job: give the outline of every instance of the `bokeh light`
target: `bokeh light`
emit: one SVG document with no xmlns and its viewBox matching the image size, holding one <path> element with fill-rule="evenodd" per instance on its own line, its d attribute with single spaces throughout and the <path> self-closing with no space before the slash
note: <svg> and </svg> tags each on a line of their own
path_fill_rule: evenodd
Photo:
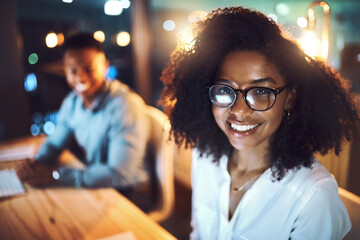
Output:
<svg viewBox="0 0 360 240">
<path fill-rule="evenodd" d="M 164 30 L 169 31 L 173 31 L 175 29 L 176 25 L 174 21 L 172 20 L 166 20 L 165 22 L 164 20 L 163 26 Z"/>
<path fill-rule="evenodd" d="M 302 48 L 306 54 L 313 58 L 314 58 L 321 55 L 321 43 L 319 39 L 318 39 L 313 31 L 306 31 L 303 37 L 299 39 L 299 43 Z"/>
<path fill-rule="evenodd" d="M 33 65 L 37 63 L 39 58 L 38 59 L 38 55 L 35 53 L 31 53 L 28 58 L 28 60 L 29 64 Z"/>
<path fill-rule="evenodd" d="M 37 112 L 33 114 L 32 119 L 33 117 L 33 122 L 37 124 L 42 124 L 44 118 L 42 113 Z"/>
<path fill-rule="evenodd" d="M 131 4 L 129 0 L 121 0 L 122 8 L 126 9 L 130 7 Z"/>
<path fill-rule="evenodd" d="M 35 124 L 32 124 L 30 127 L 30 131 L 33 136 L 35 136 L 39 135 L 41 130 L 39 125 Z"/>
<path fill-rule="evenodd" d="M 273 21 L 277 23 L 278 21 L 278 16 L 275 14 L 272 13 L 268 15 L 269 18 L 273 20 Z"/>
<path fill-rule="evenodd" d="M 52 171 L 52 175 L 55 180 L 58 180 L 60 177 L 60 175 L 58 171 L 57 170 L 53 170 L 55 171 Z"/>
<path fill-rule="evenodd" d="M 57 45 L 60 46 L 64 43 L 64 37 L 63 33 L 58 33 L 57 35 L 56 33 L 57 39 Z"/>
<path fill-rule="evenodd" d="M 57 35 L 53 32 L 49 32 L 51 33 L 48 33 L 45 39 L 46 45 L 49 48 L 55 48 L 53 47 L 57 46 L 58 41 L 57 39 Z"/>
<path fill-rule="evenodd" d="M 184 50 L 189 51 L 194 45 L 194 41 L 193 43 L 194 37 L 192 31 L 193 30 L 189 27 L 185 27 L 179 32 L 177 37 L 178 39 L 178 47 L 181 48 L 186 49 Z"/>
<path fill-rule="evenodd" d="M 197 11 L 193 11 L 188 17 L 188 21 L 189 23 L 193 23 L 204 20 L 208 13 L 206 11 L 202 10 L 195 10 Z"/>
<path fill-rule="evenodd" d="M 95 31 L 93 35 L 94 39 L 95 39 L 100 42 L 104 42 L 105 40 L 105 35 L 103 31 L 96 31 L 96 33 Z"/>
<path fill-rule="evenodd" d="M 288 5 L 289 4 L 283 3 L 278 3 L 275 8 L 276 8 L 276 12 L 281 16 L 285 16 L 289 14 L 290 13 L 290 9 Z"/>
<path fill-rule="evenodd" d="M 50 135 L 55 131 L 55 124 L 51 121 L 46 121 L 43 126 L 43 129 L 45 134 Z"/>
<path fill-rule="evenodd" d="M 120 1 L 116 0 L 110 0 L 106 2 L 104 6 L 104 11 L 106 15 L 114 16 L 119 15 L 122 13 L 123 9 L 122 3 Z"/>
<path fill-rule="evenodd" d="M 306 28 L 308 24 L 307 19 L 304 17 L 298 17 L 297 19 L 297 23 L 299 27 L 304 28 Z"/>
<path fill-rule="evenodd" d="M 130 42 L 130 34 L 127 32 L 121 32 L 117 34 L 116 41 L 119 46 L 123 47 L 127 46 Z"/>
<path fill-rule="evenodd" d="M 33 73 L 31 73 L 27 75 L 24 82 L 24 87 L 27 92 L 32 92 L 36 90 L 37 88 L 37 78 L 35 74 Z"/>
</svg>

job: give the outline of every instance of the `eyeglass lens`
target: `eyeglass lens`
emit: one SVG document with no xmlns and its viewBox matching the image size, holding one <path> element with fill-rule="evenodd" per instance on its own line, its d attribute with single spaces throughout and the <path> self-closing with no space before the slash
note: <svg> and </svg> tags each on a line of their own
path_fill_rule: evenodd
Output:
<svg viewBox="0 0 360 240">
<path fill-rule="evenodd" d="M 243 92 L 244 98 L 246 102 L 249 107 L 255 110 L 265 110 L 271 108 L 275 101 L 276 96 L 272 89 L 265 88 L 261 87 L 254 87 L 256 88 L 251 88 Z M 231 87 L 224 85 L 215 85 L 210 88 L 210 96 L 211 100 L 216 106 L 224 108 L 230 107 L 234 103 L 236 99 L 236 93 Z"/>
</svg>

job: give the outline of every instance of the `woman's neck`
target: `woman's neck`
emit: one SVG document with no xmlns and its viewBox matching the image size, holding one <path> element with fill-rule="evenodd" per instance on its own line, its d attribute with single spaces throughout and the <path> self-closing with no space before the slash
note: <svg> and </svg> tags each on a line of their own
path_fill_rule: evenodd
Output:
<svg viewBox="0 0 360 240">
<path fill-rule="evenodd" d="M 229 167 L 238 169 L 239 170 L 243 172 L 248 172 L 260 170 L 262 171 L 267 168 L 270 167 L 270 161 L 269 152 L 267 151 L 267 147 L 262 148 L 264 149 L 259 149 L 241 150 L 237 150 L 235 149 L 230 157 L 229 162 Z"/>
</svg>

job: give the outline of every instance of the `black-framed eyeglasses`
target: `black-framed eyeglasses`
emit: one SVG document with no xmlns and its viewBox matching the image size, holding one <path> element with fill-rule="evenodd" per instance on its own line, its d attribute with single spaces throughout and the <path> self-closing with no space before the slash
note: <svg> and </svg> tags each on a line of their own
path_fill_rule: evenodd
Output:
<svg viewBox="0 0 360 240">
<path fill-rule="evenodd" d="M 250 109 L 257 111 L 265 111 L 270 109 L 274 105 L 276 100 L 276 96 L 284 90 L 288 86 L 285 86 L 279 89 L 273 89 L 265 87 L 252 87 L 245 89 L 235 89 L 227 85 L 223 84 L 216 84 L 209 87 L 209 96 L 212 103 L 216 106 L 222 108 L 228 108 L 232 106 L 235 102 L 237 98 L 237 93 L 242 93 L 244 100 Z"/>
</svg>

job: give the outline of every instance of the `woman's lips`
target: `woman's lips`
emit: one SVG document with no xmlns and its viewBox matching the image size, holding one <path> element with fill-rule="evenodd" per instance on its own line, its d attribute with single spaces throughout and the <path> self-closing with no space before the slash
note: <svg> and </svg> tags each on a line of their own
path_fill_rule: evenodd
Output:
<svg viewBox="0 0 360 240">
<path fill-rule="evenodd" d="M 238 131 L 243 132 L 248 131 L 252 129 L 253 129 L 259 125 L 260 124 L 246 125 L 241 125 L 232 123 L 230 124 L 231 128 L 232 128 Z"/>
<path fill-rule="evenodd" d="M 261 124 L 262 123 L 254 124 L 241 124 L 229 123 L 229 128 L 232 134 L 237 137 L 247 136 L 254 133 Z"/>
</svg>

